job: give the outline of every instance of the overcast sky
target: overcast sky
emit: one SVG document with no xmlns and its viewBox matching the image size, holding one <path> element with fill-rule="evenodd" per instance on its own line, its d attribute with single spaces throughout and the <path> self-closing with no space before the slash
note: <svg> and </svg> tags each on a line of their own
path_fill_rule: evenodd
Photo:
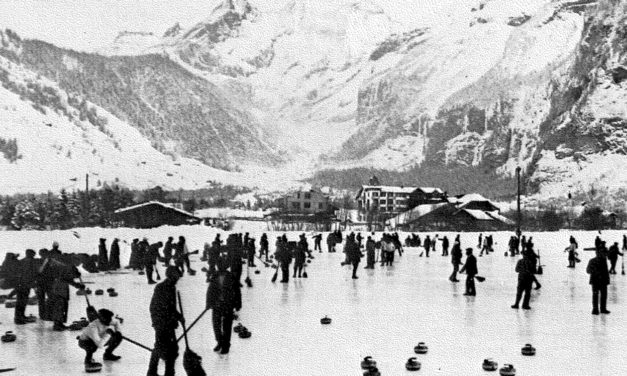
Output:
<svg viewBox="0 0 627 376">
<path fill-rule="evenodd" d="M 90 51 L 98 49 L 111 43 L 120 30 L 147 31 L 160 34 L 175 23 L 180 22 L 183 27 L 188 27 L 208 17 L 208 16 L 219 0 L 1 0 L 0 5 L 0 29 L 11 28 L 23 37 L 41 39 L 59 46 Z"/>
</svg>

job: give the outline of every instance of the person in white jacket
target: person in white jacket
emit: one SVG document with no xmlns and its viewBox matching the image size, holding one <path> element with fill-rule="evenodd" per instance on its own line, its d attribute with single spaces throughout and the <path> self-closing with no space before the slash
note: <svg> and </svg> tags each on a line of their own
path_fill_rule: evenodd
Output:
<svg viewBox="0 0 627 376">
<path fill-rule="evenodd" d="M 118 347 L 122 340 L 122 335 L 120 331 L 120 323 L 113 319 L 113 312 L 106 309 L 100 309 L 98 312 L 98 318 L 85 327 L 81 333 L 77 338 L 79 347 L 85 350 L 86 354 L 84 361 L 86 365 L 94 365 L 93 354 L 100 348 L 106 348 L 103 356 L 103 360 L 108 361 L 115 361 L 120 359 L 121 357 L 112 353 Z"/>
</svg>

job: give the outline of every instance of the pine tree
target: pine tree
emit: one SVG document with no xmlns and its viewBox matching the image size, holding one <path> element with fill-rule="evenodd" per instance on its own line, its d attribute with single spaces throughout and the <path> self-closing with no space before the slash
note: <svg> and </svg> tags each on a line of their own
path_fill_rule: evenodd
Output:
<svg viewBox="0 0 627 376">
<path fill-rule="evenodd" d="M 18 230 L 39 229 L 40 227 L 40 219 L 39 215 L 36 210 L 35 206 L 33 202 L 28 200 L 23 200 L 16 204 L 14 213 L 12 218 L 11 223 L 14 228 Z"/>
</svg>

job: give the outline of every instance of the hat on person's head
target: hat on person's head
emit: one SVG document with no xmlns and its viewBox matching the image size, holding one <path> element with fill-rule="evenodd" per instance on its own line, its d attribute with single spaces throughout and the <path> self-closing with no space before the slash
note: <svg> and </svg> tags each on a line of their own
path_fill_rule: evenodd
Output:
<svg viewBox="0 0 627 376">
<path fill-rule="evenodd" d="M 52 246 L 53 247 L 59 247 L 59 245 L 58 241 L 53 241 Z"/>
<path fill-rule="evenodd" d="M 28 258 L 28 256 L 33 256 L 33 258 L 36 254 L 36 252 L 32 249 L 27 249 L 25 252 L 25 254 Z"/>
<path fill-rule="evenodd" d="M 111 320 L 113 316 L 113 312 L 109 310 L 105 309 L 99 309 L 98 312 L 99 317 L 105 320 L 105 321 L 109 321 Z"/>
</svg>

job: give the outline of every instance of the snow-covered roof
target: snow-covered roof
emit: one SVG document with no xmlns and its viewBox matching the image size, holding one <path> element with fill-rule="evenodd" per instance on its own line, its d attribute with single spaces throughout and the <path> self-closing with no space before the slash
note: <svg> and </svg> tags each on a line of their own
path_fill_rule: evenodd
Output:
<svg viewBox="0 0 627 376">
<path fill-rule="evenodd" d="M 376 189 L 380 190 L 384 192 L 403 193 L 411 193 L 417 189 L 417 187 L 392 186 L 376 185 L 378 186 L 364 185 L 366 186 L 362 186 L 362 190 L 371 189 Z"/>
<path fill-rule="evenodd" d="M 463 205 L 470 202 L 489 201 L 487 202 L 491 201 L 479 194 L 475 193 L 474 193 L 463 195 L 459 197 L 450 197 L 448 198 L 449 202 Z"/>
<path fill-rule="evenodd" d="M 440 188 L 430 187 L 418 187 L 417 189 L 427 194 L 438 193 L 442 194 L 444 193 Z"/>
<path fill-rule="evenodd" d="M 385 224 L 394 225 L 405 224 L 414 221 L 419 218 L 432 212 L 437 209 L 442 207 L 448 205 L 447 203 L 438 203 L 434 204 L 425 204 L 419 205 L 415 207 L 410 210 L 400 213 L 396 216 L 387 220 Z"/>
<path fill-rule="evenodd" d="M 495 219 L 489 215 L 485 212 L 481 210 L 465 209 L 461 210 L 467 213 L 472 217 L 478 220 L 487 220 L 491 221 Z"/>
<path fill-rule="evenodd" d="M 208 208 L 196 210 L 194 213 L 195 216 L 202 218 L 234 218 L 232 217 L 241 218 L 263 218 L 263 216 L 273 211 L 251 210 L 237 209 L 225 207 L 216 207 L 214 208 Z"/>
<path fill-rule="evenodd" d="M 188 212 L 174 207 L 165 203 L 164 203 L 157 201 L 150 201 L 148 202 L 147 202 L 131 206 L 124 208 L 118 209 L 113 213 L 122 213 L 127 211 L 136 209 L 142 207 L 152 205 L 156 205 L 173 210 L 190 217 L 195 217 L 194 215 Z"/>
<path fill-rule="evenodd" d="M 493 212 L 485 212 L 489 215 L 495 219 L 500 221 L 509 225 L 513 225 L 516 223 L 515 222 L 506 217 L 505 217 L 501 215 L 496 211 L 491 211 Z"/>
</svg>

